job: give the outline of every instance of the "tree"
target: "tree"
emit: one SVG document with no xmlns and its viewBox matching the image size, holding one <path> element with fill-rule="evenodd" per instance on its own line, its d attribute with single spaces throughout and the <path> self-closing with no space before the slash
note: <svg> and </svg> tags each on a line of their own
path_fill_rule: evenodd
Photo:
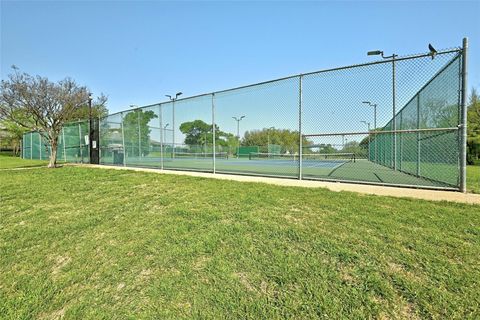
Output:
<svg viewBox="0 0 480 320">
<path fill-rule="evenodd" d="M 275 144 L 281 146 L 281 152 L 283 153 L 287 152 L 293 154 L 298 153 L 299 147 L 299 132 L 294 130 L 285 129 L 265 128 L 261 129 L 263 130 L 252 130 L 246 132 L 242 141 L 242 146 L 266 146 L 269 144 Z M 310 141 L 305 138 L 304 137 L 302 142 L 303 146 L 307 146 L 311 145 L 311 141 Z M 261 152 L 268 152 L 268 148 L 264 148 L 266 149 Z"/>
<path fill-rule="evenodd" d="M 188 145 L 192 148 L 199 146 L 205 146 L 213 144 L 213 131 L 212 125 L 205 122 L 201 120 L 197 119 L 192 121 L 182 123 L 180 126 L 180 130 L 185 136 L 184 143 Z M 238 140 L 233 134 L 221 131 L 217 124 L 215 126 L 215 140 L 216 146 L 226 147 L 232 150 L 237 146 Z"/>
<path fill-rule="evenodd" d="M 350 141 L 344 144 L 346 145 L 343 147 L 342 152 L 347 153 L 351 153 L 355 154 L 356 157 L 366 157 L 367 151 L 365 147 L 365 144 L 362 146 L 359 142 L 355 141 Z"/>
<path fill-rule="evenodd" d="M 469 104 L 467 111 L 467 158 L 468 164 L 473 164 L 480 159 L 480 97 L 477 92 L 475 88 L 472 88 Z"/>
<path fill-rule="evenodd" d="M 92 118 L 102 118 L 108 115 L 108 110 L 106 104 L 108 98 L 105 94 L 100 94 L 96 101 L 92 101 Z M 89 105 L 80 105 L 75 111 L 70 118 L 69 121 L 82 120 L 89 119 L 90 115 Z"/>
<path fill-rule="evenodd" d="M 2 147 L 8 147 L 12 150 L 14 155 L 19 156 L 21 143 L 23 136 L 23 134 L 29 130 L 25 128 L 12 121 L 6 120 L 0 122 L 0 127 L 5 131 L 5 135 L 2 138 Z"/>
<path fill-rule="evenodd" d="M 40 133 L 49 143 L 51 147 L 50 161 L 48 167 L 52 168 L 56 167 L 58 139 L 64 124 L 69 121 L 79 108 L 86 105 L 88 101 L 89 95 L 87 88 L 83 86 L 79 86 L 72 78 L 66 78 L 57 82 L 50 82 L 47 77 L 36 76 L 32 76 L 26 73 L 22 73 L 13 65 L 13 73 L 9 74 L 7 80 L 2 80 L 0 87 L 0 119 L 10 121 L 20 126 Z"/>
<path fill-rule="evenodd" d="M 201 120 L 196 120 L 182 123 L 180 126 L 180 130 L 185 136 L 184 143 L 190 146 L 204 145 L 209 139 L 211 143 L 213 140 L 212 124 L 208 124 Z M 219 129 L 216 127 L 216 131 Z M 208 136 L 208 135 L 210 135 L 210 140 Z"/>
<path fill-rule="evenodd" d="M 338 152 L 337 151 L 331 144 L 320 144 L 319 147 L 319 153 L 324 154 L 324 153 L 327 154 Z"/>
<path fill-rule="evenodd" d="M 130 148 L 130 155 L 135 156 L 143 156 L 148 155 L 150 147 L 150 135 L 151 131 L 148 124 L 151 120 L 158 117 L 152 110 L 144 111 L 141 109 L 137 109 L 132 112 L 129 112 L 123 119 L 123 125 L 125 144 L 128 152 L 128 145 Z"/>
<path fill-rule="evenodd" d="M 8 119 L 0 120 L 0 128 L 3 132 L 1 144 L 3 148 L 7 147 L 12 150 L 14 155 L 19 156 L 21 143 L 23 136 L 23 134 L 29 130 Z M 17 118 L 26 119 L 27 117 L 22 110 L 15 111 L 15 115 Z"/>
</svg>

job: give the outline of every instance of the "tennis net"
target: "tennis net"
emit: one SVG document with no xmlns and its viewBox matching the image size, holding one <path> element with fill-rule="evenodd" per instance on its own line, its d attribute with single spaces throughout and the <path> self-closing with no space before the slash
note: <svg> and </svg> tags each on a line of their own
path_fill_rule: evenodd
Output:
<svg viewBox="0 0 480 320">
<path fill-rule="evenodd" d="M 228 159 L 228 153 L 226 152 L 209 153 L 197 152 L 176 152 L 171 154 L 172 159 L 173 158 L 186 159 L 212 159 L 215 154 L 215 158 L 222 159 Z"/>
<path fill-rule="evenodd" d="M 340 163 L 349 162 L 356 162 L 356 157 L 354 153 L 311 153 L 309 154 L 302 154 L 302 161 L 308 161 L 331 162 L 336 162 Z M 263 153 L 249 153 L 249 160 L 274 160 L 295 161 L 299 161 L 300 156 L 297 154 L 285 154 Z"/>
</svg>

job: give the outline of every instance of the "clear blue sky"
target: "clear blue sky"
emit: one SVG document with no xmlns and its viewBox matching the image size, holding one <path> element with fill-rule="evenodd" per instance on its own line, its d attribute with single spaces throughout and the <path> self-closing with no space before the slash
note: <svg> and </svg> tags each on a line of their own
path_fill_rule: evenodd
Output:
<svg viewBox="0 0 480 320">
<path fill-rule="evenodd" d="M 130 104 L 142 105 L 165 101 L 164 95 L 181 91 L 187 96 L 203 93 L 299 73 L 369 61 L 365 53 L 369 50 L 376 49 L 403 54 L 426 52 L 429 41 L 438 49 L 460 46 L 462 37 L 468 36 L 470 40 L 469 86 L 480 87 L 480 44 L 479 1 L 408 2 L 195 2 L 113 1 L 53 2 L 1 1 L 1 76 L 4 80 L 14 64 L 27 73 L 46 76 L 55 81 L 70 76 L 97 94 L 103 92 L 109 96 L 109 112 L 127 109 Z"/>
</svg>

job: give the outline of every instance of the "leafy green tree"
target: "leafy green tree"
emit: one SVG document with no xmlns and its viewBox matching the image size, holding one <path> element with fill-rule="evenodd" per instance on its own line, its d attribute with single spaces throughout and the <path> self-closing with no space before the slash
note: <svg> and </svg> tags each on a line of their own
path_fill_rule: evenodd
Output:
<svg viewBox="0 0 480 320">
<path fill-rule="evenodd" d="M 26 128 L 13 121 L 8 119 L 0 120 L 0 128 L 3 132 L 1 139 L 1 145 L 0 147 L 5 148 L 11 149 L 14 155 L 18 156 L 20 152 L 20 148 L 24 133 L 30 130 Z M 26 120 L 27 116 L 23 110 L 16 110 L 15 113 L 15 117 L 20 119 L 22 118 Z"/>
<path fill-rule="evenodd" d="M 22 127 L 30 130 L 39 132 L 49 143 L 51 147 L 49 167 L 52 168 L 56 167 L 57 156 L 58 138 L 65 123 L 71 120 L 72 117 L 79 108 L 86 105 L 88 101 L 89 95 L 87 88 L 83 86 L 78 85 L 73 79 L 67 78 L 58 82 L 51 82 L 47 78 L 38 76 L 34 77 L 26 73 L 22 73 L 13 65 L 14 72 L 8 75 L 8 79 L 1 81 L 0 90 L 0 119 L 11 121 Z"/>
<path fill-rule="evenodd" d="M 105 94 L 101 94 L 95 101 L 92 101 L 92 118 L 100 118 L 104 117 L 108 115 L 108 110 L 106 104 L 108 98 Z M 90 114 L 89 105 L 82 105 L 75 109 L 77 110 L 70 116 L 69 121 L 84 120 L 89 119 Z"/>
<path fill-rule="evenodd" d="M 319 149 L 319 153 L 335 153 L 337 150 L 330 144 L 320 144 Z"/>
<path fill-rule="evenodd" d="M 180 125 L 180 130 L 185 136 L 184 143 L 190 146 L 199 145 L 203 145 L 209 141 L 212 143 L 213 137 L 212 125 L 208 124 L 201 120 L 193 120 L 195 121 L 185 122 Z M 217 132 L 218 127 L 216 127 Z"/>
<path fill-rule="evenodd" d="M 475 88 L 472 88 L 469 104 L 467 111 L 467 158 L 468 164 L 473 164 L 480 159 L 480 98 Z"/>
<path fill-rule="evenodd" d="M 213 131 L 212 125 L 205 122 L 199 119 L 191 121 L 182 123 L 180 126 L 180 130 L 185 136 L 184 143 L 192 147 L 211 146 L 213 143 Z M 215 125 L 215 140 L 216 146 L 228 147 L 229 151 L 234 149 L 238 142 L 236 138 L 233 134 L 224 132 L 219 129 L 218 125 Z"/>
<path fill-rule="evenodd" d="M 284 129 L 266 128 L 261 129 L 263 130 L 255 130 L 247 131 L 244 136 L 241 143 L 242 146 L 258 146 L 265 147 L 260 151 L 264 152 L 268 152 L 267 145 L 272 144 L 280 145 L 282 153 L 288 152 L 292 154 L 297 153 L 299 148 L 299 132 L 294 130 Z M 303 146 L 307 146 L 313 143 L 304 137 L 302 142 Z"/>
<path fill-rule="evenodd" d="M 342 150 L 342 152 L 347 153 L 354 153 L 356 157 L 366 157 L 367 153 L 366 145 L 365 144 L 361 145 L 359 142 L 355 141 L 350 141 L 346 143 Z"/>
<path fill-rule="evenodd" d="M 148 125 L 151 120 L 158 117 L 152 110 L 146 111 L 141 109 L 137 109 L 128 113 L 123 119 L 123 125 L 125 144 L 126 150 L 129 156 L 147 156 L 150 150 L 150 136 L 151 130 Z"/>
</svg>

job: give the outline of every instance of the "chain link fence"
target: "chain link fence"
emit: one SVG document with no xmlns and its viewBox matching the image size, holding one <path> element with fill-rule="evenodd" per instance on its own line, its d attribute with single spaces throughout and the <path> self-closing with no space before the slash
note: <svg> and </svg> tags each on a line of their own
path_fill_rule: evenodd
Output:
<svg viewBox="0 0 480 320">
<path fill-rule="evenodd" d="M 89 163 L 88 132 L 88 121 L 81 121 L 77 122 L 72 122 L 67 124 L 63 127 L 58 140 L 57 155 L 57 159 L 62 162 L 85 163 Z M 33 159 L 48 160 L 51 153 L 51 147 L 49 142 L 43 135 L 38 132 L 28 132 L 23 135 L 22 146 L 22 157 L 25 159 Z"/>
<path fill-rule="evenodd" d="M 430 188 L 464 190 L 465 148 L 465 70 L 466 42 L 463 47 L 440 51 L 434 55 L 430 53 L 400 57 L 394 55 L 388 59 L 362 64 L 314 72 L 246 86 L 142 107 L 110 115 L 100 120 L 100 164 L 148 167 L 164 169 L 267 176 Z M 27 158 L 33 152 L 24 147 L 24 154 Z M 72 158 L 67 151 L 67 162 Z M 24 146 L 29 144 L 26 136 Z"/>
</svg>

